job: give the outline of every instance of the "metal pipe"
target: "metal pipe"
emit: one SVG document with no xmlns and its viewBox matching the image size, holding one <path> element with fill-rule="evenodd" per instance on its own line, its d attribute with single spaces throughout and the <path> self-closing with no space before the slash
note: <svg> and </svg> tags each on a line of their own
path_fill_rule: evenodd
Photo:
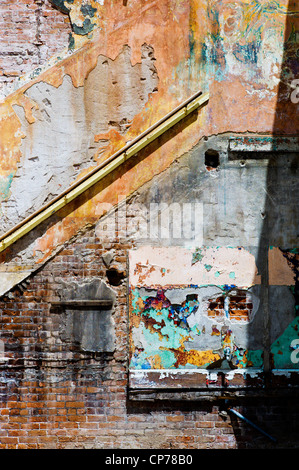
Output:
<svg viewBox="0 0 299 470">
<path fill-rule="evenodd" d="M 232 413 L 247 423 L 251 426 L 256 429 L 274 442 L 277 442 L 277 439 L 273 437 L 259 427 L 247 418 L 233 408 L 228 408 L 228 411 Z"/>
</svg>

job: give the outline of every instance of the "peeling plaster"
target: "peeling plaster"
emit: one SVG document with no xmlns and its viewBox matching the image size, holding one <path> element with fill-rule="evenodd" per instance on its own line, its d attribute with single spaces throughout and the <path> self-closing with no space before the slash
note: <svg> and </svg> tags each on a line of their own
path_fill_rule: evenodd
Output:
<svg viewBox="0 0 299 470">
<path fill-rule="evenodd" d="M 263 312 L 260 308 L 260 280 L 256 272 L 254 258 L 246 249 L 222 247 L 211 249 L 205 247 L 187 250 L 180 247 L 154 247 L 149 246 L 130 251 L 129 257 L 131 346 L 131 369 L 186 369 L 209 368 L 224 369 L 261 368 L 263 364 L 264 335 L 262 326 L 263 322 Z M 298 317 L 295 317 L 295 309 L 289 317 L 280 310 L 279 317 L 272 312 L 272 323 L 277 326 L 272 331 L 272 351 L 274 366 L 278 368 L 291 368 L 291 340 L 298 338 Z M 205 267 L 205 254 L 210 251 L 213 255 L 212 263 L 222 272 L 221 277 L 224 282 L 229 278 L 231 262 L 234 266 L 236 275 L 235 285 L 221 284 L 216 285 L 213 277 L 204 278 L 203 274 Z M 269 249 L 272 265 L 277 266 L 280 259 L 280 249 Z M 276 289 L 279 284 L 280 272 L 276 271 L 276 277 L 272 275 L 271 279 Z M 295 285 L 295 277 L 289 276 L 286 284 L 290 287 Z M 161 275 L 161 266 L 158 260 L 162 260 L 166 274 Z M 246 270 L 249 274 L 247 284 L 243 283 Z M 288 304 L 287 295 L 283 300 Z M 198 254 L 194 262 L 194 253 Z M 283 272 L 281 281 L 285 280 Z"/>
<path fill-rule="evenodd" d="M 99 56 L 96 67 L 89 73 L 82 87 L 74 87 L 70 76 L 66 75 L 58 87 L 42 82 L 38 82 L 27 89 L 24 94 L 32 106 L 30 115 L 20 105 L 12 105 L 21 123 L 22 142 L 21 149 L 22 157 L 15 175 L 8 175 L 2 192 L 4 201 L 1 205 L 2 214 L 1 232 L 3 233 L 36 209 L 59 194 L 85 170 L 96 164 L 109 142 L 108 134 L 111 129 L 124 135 L 128 130 L 135 115 L 142 110 L 152 92 L 158 89 L 158 78 L 154 63 L 155 59 L 153 49 L 145 43 L 142 47 L 142 61 L 132 67 L 130 49 L 126 46 L 114 61 L 104 56 Z M 98 138 L 98 134 L 103 134 L 106 140 Z"/>
<path fill-rule="evenodd" d="M 100 158 L 105 159 L 124 143 L 132 139 L 198 89 L 209 90 L 211 98 L 207 109 L 202 109 L 196 120 L 137 165 L 103 191 L 99 196 L 93 196 L 79 208 L 73 204 L 68 215 L 62 210 L 56 220 L 39 239 L 31 255 L 35 268 L 51 257 L 56 250 L 87 225 L 95 223 L 104 214 L 99 208 L 101 203 L 117 204 L 116 194 L 121 194 L 127 197 L 158 174 L 169 168 L 174 161 L 194 147 L 205 136 L 223 133 L 229 130 L 236 133 L 246 132 L 295 134 L 298 109 L 291 101 L 287 82 L 292 79 L 296 69 L 294 59 L 297 48 L 294 33 L 298 28 L 298 10 L 286 12 L 287 1 L 265 3 L 256 1 L 246 2 L 241 0 L 232 6 L 231 2 L 179 1 L 172 0 L 145 2 L 134 0 L 115 8 L 114 2 L 108 0 L 103 3 L 89 1 L 91 7 L 97 10 L 91 20 L 97 21 L 93 36 L 77 43 L 73 53 L 50 62 L 51 68 L 33 72 L 31 80 L 8 97 L 1 106 L 1 159 L 0 176 L 3 182 L 3 197 L 9 197 L 21 206 L 24 197 L 11 192 L 11 175 L 21 171 L 22 144 L 26 142 L 27 148 L 36 143 L 21 131 L 24 116 L 18 116 L 15 111 L 23 107 L 27 120 L 35 127 L 34 117 L 38 111 L 28 95 L 35 84 L 44 83 L 56 88 L 61 87 L 70 76 L 74 87 L 83 87 L 86 78 L 95 67 L 100 56 L 115 60 L 125 45 L 131 48 L 131 66 L 142 62 L 142 44 L 150 44 L 154 51 L 156 60 L 155 65 L 159 81 L 159 88 L 134 116 L 131 126 L 125 135 L 115 129 L 89 136 L 108 143 Z M 74 0 L 68 9 L 83 20 L 82 3 Z M 277 111 L 277 77 L 281 69 L 285 91 L 280 96 Z M 284 34 L 286 32 L 288 56 L 285 64 L 281 64 Z M 287 18 L 292 29 L 285 31 Z M 212 172 L 215 180 L 220 176 L 219 172 Z M 74 168 L 73 178 L 80 176 Z M 88 170 L 86 166 L 80 174 Z M 94 166 L 91 160 L 89 168 Z"/>
<path fill-rule="evenodd" d="M 201 258 L 194 262 L 194 254 L 197 248 L 170 247 L 166 249 L 165 248 L 145 246 L 130 252 L 130 262 L 135 268 L 131 275 L 131 285 L 136 286 L 147 286 L 149 287 L 178 285 L 188 285 L 192 284 L 196 285 L 215 284 L 220 285 L 231 284 L 230 274 L 233 269 L 235 274 L 234 284 L 239 287 L 246 288 L 260 283 L 260 280 L 255 263 L 254 256 L 242 247 L 238 248 L 228 248 L 224 247 L 214 248 L 205 247 L 201 249 Z M 213 266 L 210 270 L 205 269 L 205 264 Z M 165 274 L 161 277 L 161 269 L 163 269 Z M 220 271 L 219 277 L 215 275 Z"/>
</svg>

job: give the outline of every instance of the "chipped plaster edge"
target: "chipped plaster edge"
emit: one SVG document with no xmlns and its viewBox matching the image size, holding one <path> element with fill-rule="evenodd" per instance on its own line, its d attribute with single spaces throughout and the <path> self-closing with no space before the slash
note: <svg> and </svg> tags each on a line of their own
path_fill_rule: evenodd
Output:
<svg viewBox="0 0 299 470">
<path fill-rule="evenodd" d="M 32 270 L 28 271 L 10 272 L 0 272 L 0 286 L 1 284 L 0 293 L 0 297 L 8 293 L 11 288 L 24 280 L 30 275 L 32 274 Z"/>
</svg>

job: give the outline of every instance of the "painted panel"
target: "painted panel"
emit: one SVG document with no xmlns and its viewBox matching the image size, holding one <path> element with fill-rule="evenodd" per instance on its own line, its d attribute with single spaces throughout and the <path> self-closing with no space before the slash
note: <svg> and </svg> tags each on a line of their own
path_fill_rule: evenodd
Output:
<svg viewBox="0 0 299 470">
<path fill-rule="evenodd" d="M 269 251 L 269 281 L 270 285 L 269 292 L 270 304 L 272 320 L 271 325 L 271 351 L 272 367 L 276 369 L 299 369 L 299 268 L 299 251 L 297 248 L 293 249 L 286 249 L 271 247 Z M 285 328 L 278 328 L 281 324 L 282 318 L 289 318 Z"/>
<path fill-rule="evenodd" d="M 298 363 L 291 360 L 295 355 L 294 348 L 299 343 L 297 309 L 297 280 L 298 274 L 295 268 L 298 256 L 294 251 L 284 252 L 278 248 L 270 248 L 269 253 L 269 298 L 271 325 L 271 332 L 264 329 L 264 308 L 261 301 L 261 291 L 264 287 L 257 269 L 255 255 L 243 247 L 202 247 L 198 248 L 168 247 L 152 247 L 146 246 L 130 252 L 129 258 L 130 356 L 130 369 L 134 371 L 148 369 L 189 369 L 194 370 L 209 369 L 263 369 L 263 352 L 266 348 L 268 335 L 270 335 L 273 367 L 286 368 L 298 368 Z M 277 307 L 277 286 L 284 295 L 286 305 Z"/>
</svg>

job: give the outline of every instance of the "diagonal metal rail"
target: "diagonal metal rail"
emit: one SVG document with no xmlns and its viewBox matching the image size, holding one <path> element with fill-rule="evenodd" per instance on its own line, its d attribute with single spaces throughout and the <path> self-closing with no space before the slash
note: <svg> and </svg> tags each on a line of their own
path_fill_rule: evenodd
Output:
<svg viewBox="0 0 299 470">
<path fill-rule="evenodd" d="M 69 203 L 98 182 L 130 158 L 136 154 L 185 117 L 209 101 L 209 93 L 197 92 L 173 110 L 119 150 L 83 177 L 71 185 L 63 192 L 19 223 L 0 237 L 0 253 L 4 250 Z"/>
</svg>

